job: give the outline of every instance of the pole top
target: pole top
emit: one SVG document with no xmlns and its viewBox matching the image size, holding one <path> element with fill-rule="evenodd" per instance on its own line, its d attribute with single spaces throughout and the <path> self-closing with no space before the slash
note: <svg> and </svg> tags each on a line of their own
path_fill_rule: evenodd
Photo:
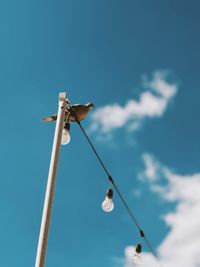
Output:
<svg viewBox="0 0 200 267">
<path fill-rule="evenodd" d="M 66 92 L 60 92 L 59 95 L 59 100 L 61 101 L 65 101 L 66 99 Z"/>
</svg>

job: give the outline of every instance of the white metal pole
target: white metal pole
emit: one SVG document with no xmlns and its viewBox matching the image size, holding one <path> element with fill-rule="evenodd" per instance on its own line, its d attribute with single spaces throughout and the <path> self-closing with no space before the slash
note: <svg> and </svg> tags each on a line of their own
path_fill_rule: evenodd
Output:
<svg viewBox="0 0 200 267">
<path fill-rule="evenodd" d="M 53 198 L 55 186 L 57 167 L 59 156 L 60 148 L 62 133 L 66 103 L 66 93 L 64 92 L 59 94 L 59 103 L 57 119 L 54 138 L 52 150 L 51 160 L 50 163 L 48 179 L 47 183 L 45 199 L 44 203 L 42 219 L 39 238 L 36 258 L 35 267 L 44 267 L 45 265 L 45 258 L 48 239 L 49 228 L 50 226 L 51 213 L 53 202 Z"/>
</svg>

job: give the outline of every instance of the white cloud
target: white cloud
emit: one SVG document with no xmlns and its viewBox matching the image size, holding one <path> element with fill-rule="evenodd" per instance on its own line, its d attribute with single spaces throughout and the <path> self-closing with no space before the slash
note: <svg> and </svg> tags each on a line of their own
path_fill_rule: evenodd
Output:
<svg viewBox="0 0 200 267">
<path fill-rule="evenodd" d="M 151 173 L 147 170 L 143 171 L 142 175 L 147 174 L 146 179 L 150 182 L 151 188 L 167 201 L 176 203 L 174 211 L 166 213 L 163 217 L 165 222 L 170 228 L 169 232 L 157 249 L 160 260 L 163 264 L 164 267 L 175 267 L 179 266 L 184 267 L 199 267 L 200 265 L 200 223 L 200 173 L 189 175 L 180 175 L 176 174 L 169 169 L 158 163 L 150 154 L 145 154 L 143 158 L 146 168 L 149 168 L 149 158 L 152 164 L 156 165 L 152 168 L 157 170 L 157 176 L 163 177 L 167 183 L 166 185 L 159 185 L 159 179 L 152 179 Z M 133 267 L 132 260 L 132 252 L 130 252 L 130 247 L 125 248 L 125 262 L 124 267 Z M 144 252 L 142 256 L 143 260 L 141 267 L 146 267 L 155 266 L 155 260 L 153 263 L 149 258 L 150 254 Z"/>
<path fill-rule="evenodd" d="M 158 177 L 159 165 L 153 157 L 153 156 L 147 153 L 144 153 L 142 157 L 145 165 L 145 168 L 143 172 L 139 174 L 139 178 L 142 180 L 144 179 L 148 179 L 152 181 L 156 180 Z"/>
<path fill-rule="evenodd" d="M 167 82 L 166 83 L 166 79 L 168 75 L 169 74 L 165 71 L 156 71 L 154 73 L 152 81 L 148 81 L 147 78 L 144 81 L 144 83 L 145 87 L 150 88 L 156 92 L 161 94 L 165 99 L 169 99 L 175 95 L 177 91 L 177 84 L 171 84 Z"/>
<path fill-rule="evenodd" d="M 164 190 L 160 193 L 162 197 L 169 201 L 177 201 L 177 203 L 175 211 L 169 213 L 164 216 L 165 223 L 171 228 L 170 232 L 162 243 L 159 248 L 159 253 L 164 262 L 168 265 L 173 267 L 178 266 L 187 267 L 185 266 L 195 267 L 200 266 L 200 260 L 199 256 L 200 252 L 200 232 L 199 228 L 200 222 L 200 196 L 199 192 L 200 188 L 200 174 L 196 174 L 187 176 L 176 175 L 169 171 L 166 172 L 166 178 L 168 182 L 168 186 L 163 188 Z"/>
<path fill-rule="evenodd" d="M 158 71 L 154 73 L 152 80 L 148 81 L 146 80 L 142 82 L 141 87 L 147 88 L 147 90 L 141 94 L 138 101 L 133 99 L 128 100 L 126 104 L 122 106 L 116 103 L 104 106 L 99 108 L 95 111 L 91 117 L 91 125 L 90 130 L 95 131 L 99 130 L 103 133 L 107 133 L 115 129 L 130 125 L 129 130 L 136 130 L 140 128 L 141 122 L 143 119 L 148 118 L 161 117 L 164 113 L 171 99 L 176 95 L 178 87 L 176 83 L 169 83 L 167 80 L 167 76 L 166 72 Z"/>
</svg>

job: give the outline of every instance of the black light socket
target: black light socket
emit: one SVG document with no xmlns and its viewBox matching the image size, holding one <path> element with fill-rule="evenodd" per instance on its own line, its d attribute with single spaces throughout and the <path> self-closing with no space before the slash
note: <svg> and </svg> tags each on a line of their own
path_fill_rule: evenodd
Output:
<svg viewBox="0 0 200 267">
<path fill-rule="evenodd" d="M 70 129 L 70 123 L 66 122 L 64 125 L 64 130 L 65 128 L 68 132 Z"/>
<path fill-rule="evenodd" d="M 112 189 L 108 189 L 107 192 L 106 196 L 110 199 L 112 199 L 113 195 L 113 190 Z"/>
<path fill-rule="evenodd" d="M 142 248 L 141 244 L 137 244 L 135 251 L 139 254 L 141 253 L 142 249 Z"/>
</svg>

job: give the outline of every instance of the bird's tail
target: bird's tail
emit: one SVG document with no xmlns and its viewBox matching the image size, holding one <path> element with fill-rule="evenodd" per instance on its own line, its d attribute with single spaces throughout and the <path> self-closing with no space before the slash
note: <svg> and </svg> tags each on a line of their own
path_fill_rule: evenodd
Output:
<svg viewBox="0 0 200 267">
<path fill-rule="evenodd" d="M 42 119 L 43 122 L 48 122 L 57 120 L 57 115 L 52 115 L 48 117 Z"/>
</svg>

